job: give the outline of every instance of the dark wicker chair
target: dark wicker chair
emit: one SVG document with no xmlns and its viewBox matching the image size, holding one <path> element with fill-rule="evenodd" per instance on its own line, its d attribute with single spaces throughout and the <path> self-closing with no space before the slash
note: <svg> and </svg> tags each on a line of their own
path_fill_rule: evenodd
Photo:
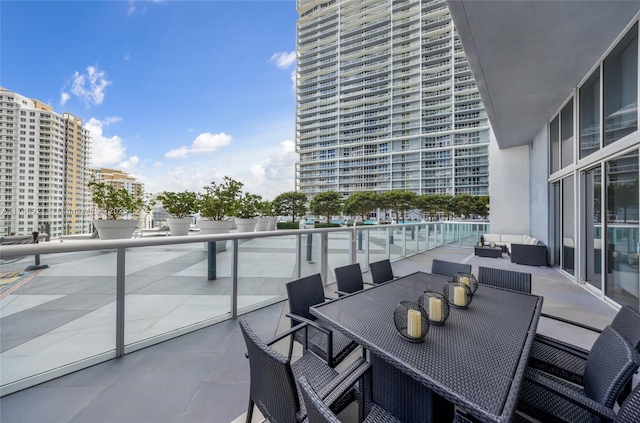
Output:
<svg viewBox="0 0 640 423">
<path fill-rule="evenodd" d="M 531 293 L 531 274 L 527 273 L 507 270 L 484 267 L 479 267 L 478 274 L 478 283 L 526 293 Z"/>
<path fill-rule="evenodd" d="M 339 267 L 334 269 L 338 290 L 335 292 L 340 296 L 342 296 L 359 291 L 364 289 L 364 284 L 371 285 L 363 281 L 361 268 L 359 263 L 357 263 Z"/>
<path fill-rule="evenodd" d="M 338 413 L 356 399 L 357 393 L 354 385 L 371 366 L 360 357 L 340 374 L 313 354 L 306 354 L 291 364 L 290 359 L 273 350 L 270 345 L 300 330 L 304 331 L 306 324 L 301 324 L 283 333 L 267 343 L 258 338 L 249 327 L 246 321 L 241 320 L 240 325 L 247 347 L 247 354 L 250 365 L 250 395 L 246 422 L 251 423 L 254 404 L 269 422 L 291 423 L 304 421 L 307 411 L 295 381 L 304 376 L 308 382 L 329 405 L 330 409 Z"/>
<path fill-rule="evenodd" d="M 606 408 L 602 410 L 602 415 L 599 416 L 602 422 L 625 423 L 636 423 L 640 422 L 640 383 L 627 398 L 618 411 L 616 416 L 612 410 Z M 456 412 L 454 423 L 480 423 L 480 421 L 468 415 L 461 414 L 460 412 Z M 528 420 L 518 414 L 516 414 L 511 422 L 514 423 L 530 423 L 530 420 Z"/>
<path fill-rule="evenodd" d="M 584 376 L 584 384 L 579 386 L 533 368 L 527 370 L 519 397 L 518 410 L 542 422 L 552 421 L 586 422 L 601 416 L 612 416 L 614 404 L 625 384 L 630 380 L 640 363 L 640 357 L 634 346 L 609 325 L 594 344 L 587 359 Z"/>
<path fill-rule="evenodd" d="M 584 384 L 584 373 L 589 351 L 574 345 L 546 336 L 537 334 L 533 343 L 530 355 L 529 366 L 546 372 L 563 379 L 580 385 Z M 627 340 L 640 353 L 640 313 L 628 306 L 624 306 L 618 311 L 610 326 L 627 339 Z M 602 330 L 555 316 L 542 314 L 546 317 L 561 321 L 573 326 L 600 333 Z M 622 399 L 631 391 L 629 383 L 623 390 Z"/>
<path fill-rule="evenodd" d="M 316 321 L 316 317 L 310 313 L 310 307 L 324 302 L 326 298 L 320 274 L 316 274 L 287 283 L 286 287 L 289 303 L 290 311 L 287 315 L 291 320 L 291 328 L 303 322 L 308 324 L 307 330 L 296 332 L 290 344 L 290 354 L 293 347 L 293 340 L 299 342 L 306 349 L 321 357 L 329 366 L 334 367 L 338 364 L 357 348 L 357 344 L 341 333 L 333 330 Z"/>
<path fill-rule="evenodd" d="M 308 423 L 340 423 L 340 421 L 336 416 L 310 385 L 304 377 L 298 380 L 308 415 Z M 401 422 L 383 409 L 375 404 L 371 404 L 371 410 L 362 423 L 399 423 Z"/>
<path fill-rule="evenodd" d="M 370 263 L 369 265 L 372 277 L 373 284 L 377 284 L 389 281 L 394 279 L 392 267 L 389 259 L 385 259 L 377 262 Z"/>
<path fill-rule="evenodd" d="M 450 277 L 454 277 L 456 273 L 471 273 L 473 267 L 469 264 L 464 264 L 446 261 L 435 259 L 433 259 L 431 270 L 431 274 L 435 274 Z"/>
</svg>

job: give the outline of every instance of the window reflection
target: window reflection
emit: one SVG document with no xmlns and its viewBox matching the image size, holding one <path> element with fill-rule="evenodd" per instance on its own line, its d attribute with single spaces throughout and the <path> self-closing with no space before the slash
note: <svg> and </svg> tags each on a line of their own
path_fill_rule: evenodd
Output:
<svg viewBox="0 0 640 423">
<path fill-rule="evenodd" d="M 604 61 L 603 69 L 604 81 L 604 144 L 608 145 L 637 130 L 637 80 L 638 54 L 637 23 L 630 32 L 625 36 Z"/>
<path fill-rule="evenodd" d="M 574 231 L 574 177 L 570 176 L 562 180 L 562 234 L 563 238 L 562 261 L 562 268 L 566 271 L 572 274 L 574 273 L 575 242 Z"/>
<path fill-rule="evenodd" d="M 638 152 L 634 151 L 620 158 L 607 162 L 607 242 L 613 245 L 612 258 L 613 272 L 607 275 L 606 288 L 606 295 L 614 299 L 619 303 L 628 305 L 636 309 L 639 309 L 639 290 L 640 286 L 638 253 L 640 248 L 638 236 L 639 218 L 639 172 Z"/>
<path fill-rule="evenodd" d="M 559 116 L 556 116 L 550 124 L 550 158 L 551 162 L 550 165 L 551 169 L 550 173 L 552 174 L 556 172 L 560 169 L 560 162 L 559 158 L 560 154 L 559 148 L 560 142 L 560 133 Z"/>
<path fill-rule="evenodd" d="M 600 143 L 599 139 L 600 133 L 600 70 L 598 68 L 580 89 L 579 114 L 580 112 L 580 148 L 579 157 L 581 159 L 600 149 Z"/>
</svg>

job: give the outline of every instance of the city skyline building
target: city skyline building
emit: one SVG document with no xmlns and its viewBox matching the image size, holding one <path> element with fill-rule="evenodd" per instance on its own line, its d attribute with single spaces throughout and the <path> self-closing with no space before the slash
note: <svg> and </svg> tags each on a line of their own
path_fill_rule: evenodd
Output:
<svg viewBox="0 0 640 423">
<path fill-rule="evenodd" d="M 29 235 L 35 231 L 45 231 L 52 237 L 69 234 L 82 233 L 90 229 L 91 215 L 86 188 L 89 174 L 88 165 L 90 158 L 91 138 L 88 130 L 82 126 L 82 120 L 69 113 L 59 114 L 50 106 L 36 99 L 31 99 L 0 86 L 0 157 L 0 183 L 2 187 L 0 206 L 3 211 L 0 231 L 5 235 Z"/>
<path fill-rule="evenodd" d="M 358 191 L 408 190 L 420 194 L 456 194 L 489 195 L 489 121 L 445 0 L 370 1 L 314 0 L 298 0 L 296 100 L 296 148 L 300 158 L 296 166 L 296 189 L 310 197 L 317 193 L 332 190 L 347 196 Z"/>
</svg>

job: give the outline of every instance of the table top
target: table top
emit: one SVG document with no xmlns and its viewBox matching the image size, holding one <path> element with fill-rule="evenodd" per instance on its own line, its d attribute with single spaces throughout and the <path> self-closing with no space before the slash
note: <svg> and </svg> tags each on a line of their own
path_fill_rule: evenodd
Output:
<svg viewBox="0 0 640 423">
<path fill-rule="evenodd" d="M 443 397 L 485 421 L 508 422 L 515 410 L 520 386 L 528 360 L 529 350 L 534 337 L 542 305 L 542 297 L 480 285 L 467 309 L 451 308 L 449 317 L 443 326 L 431 325 L 423 343 L 410 343 L 398 335 L 394 324 L 393 313 L 397 304 L 403 300 L 416 301 L 425 290 L 440 292 L 450 278 L 419 272 L 312 308 L 310 312 L 415 379 L 428 386 Z"/>
</svg>

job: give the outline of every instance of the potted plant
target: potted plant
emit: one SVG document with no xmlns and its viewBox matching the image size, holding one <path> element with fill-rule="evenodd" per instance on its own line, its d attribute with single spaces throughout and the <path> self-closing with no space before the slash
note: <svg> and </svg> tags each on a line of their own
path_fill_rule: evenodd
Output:
<svg viewBox="0 0 640 423">
<path fill-rule="evenodd" d="M 262 197 L 258 195 L 247 193 L 243 193 L 240 197 L 238 203 L 238 216 L 235 220 L 238 232 L 254 232 L 257 221 L 257 217 L 259 213 L 260 205 L 262 201 Z"/>
<path fill-rule="evenodd" d="M 140 189 L 133 194 L 124 188 L 118 189 L 111 185 L 104 182 L 91 181 L 88 185 L 91 191 L 91 199 L 104 219 L 101 218 L 93 221 L 93 225 L 98 230 L 98 235 L 101 240 L 131 238 L 132 235 L 138 223 L 138 219 L 123 219 L 123 217 L 132 217 L 149 207 Z"/>
<path fill-rule="evenodd" d="M 173 217 L 166 219 L 170 229 L 171 236 L 183 236 L 188 235 L 189 228 L 192 221 L 191 216 L 197 211 L 197 193 L 190 191 L 182 192 L 164 192 L 156 198 L 162 202 L 162 207 Z"/>
<path fill-rule="evenodd" d="M 276 217 L 276 212 L 274 203 L 270 201 L 262 201 L 259 205 L 259 215 L 258 220 L 256 224 L 256 231 L 264 231 L 271 230 L 275 229 Z"/>
<path fill-rule="evenodd" d="M 204 187 L 205 193 L 200 195 L 197 202 L 198 208 L 201 217 L 199 224 L 201 234 L 207 234 L 228 233 L 232 226 L 232 222 L 229 218 L 235 215 L 238 205 L 238 200 L 241 194 L 242 183 L 234 180 L 231 177 L 225 176 L 222 183 L 211 182 L 209 185 Z"/>
</svg>

